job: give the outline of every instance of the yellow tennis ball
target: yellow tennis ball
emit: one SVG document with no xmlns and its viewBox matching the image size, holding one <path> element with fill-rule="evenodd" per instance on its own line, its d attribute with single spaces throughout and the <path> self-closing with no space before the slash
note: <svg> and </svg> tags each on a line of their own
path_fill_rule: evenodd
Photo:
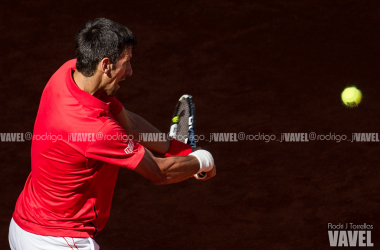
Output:
<svg viewBox="0 0 380 250">
<path fill-rule="evenodd" d="M 172 122 L 174 123 L 178 123 L 179 119 L 179 118 L 180 117 L 176 116 L 172 118 Z"/>
<path fill-rule="evenodd" d="M 360 103 L 362 98 L 362 94 L 360 90 L 359 90 L 355 87 L 348 87 L 346 88 L 345 88 L 341 95 L 342 100 L 345 105 L 349 107 L 356 107 Z"/>
</svg>

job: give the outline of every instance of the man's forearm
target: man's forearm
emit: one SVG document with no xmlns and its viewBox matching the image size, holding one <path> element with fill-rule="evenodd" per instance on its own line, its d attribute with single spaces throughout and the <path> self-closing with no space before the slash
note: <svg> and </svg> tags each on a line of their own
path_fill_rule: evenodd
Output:
<svg viewBox="0 0 380 250">
<path fill-rule="evenodd" d="M 135 171 L 144 177 L 157 185 L 161 185 L 174 183 L 182 181 L 190 178 L 200 170 L 200 163 L 196 157 L 192 156 L 173 157 L 163 158 L 158 158 L 153 155 L 147 148 L 143 158 L 139 164 L 134 170 Z"/>
<path fill-rule="evenodd" d="M 163 178 L 161 183 L 156 183 L 160 185 L 165 184 L 169 184 L 183 181 L 192 177 L 199 171 L 199 163 L 196 157 L 192 156 L 184 156 L 182 157 L 156 158 L 158 165 L 165 177 Z"/>
</svg>

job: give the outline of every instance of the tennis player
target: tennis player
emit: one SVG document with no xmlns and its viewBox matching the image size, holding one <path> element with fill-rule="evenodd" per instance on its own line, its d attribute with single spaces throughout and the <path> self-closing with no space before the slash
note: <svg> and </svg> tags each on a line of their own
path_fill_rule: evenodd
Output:
<svg viewBox="0 0 380 250">
<path fill-rule="evenodd" d="M 118 83 L 132 75 L 131 59 L 136 40 L 134 34 L 126 27 L 107 19 L 101 18 L 88 21 L 78 32 L 76 40 L 76 58 L 65 63 L 54 73 L 44 89 L 35 123 L 33 135 L 46 135 L 47 140 L 37 140 L 34 136 L 31 152 L 31 172 L 17 201 L 10 225 L 9 234 L 9 242 L 12 250 L 67 249 L 95 250 L 100 248 L 94 239 L 98 232 L 103 229 L 110 214 L 110 208 L 118 172 L 120 166 L 135 171 L 145 178 L 158 185 L 174 183 L 185 180 L 201 172 L 207 172 L 206 180 L 216 175 L 213 157 L 208 151 L 202 150 L 192 151 L 190 146 L 175 140 L 160 142 L 144 142 L 138 143 L 130 139 L 129 134 L 137 138 L 139 133 L 159 133 L 160 131 L 138 115 L 126 110 L 114 95 L 120 87 Z M 166 158 L 158 158 L 152 155 L 151 150 L 164 154 Z M 54 135 L 59 140 L 48 140 Z"/>
</svg>

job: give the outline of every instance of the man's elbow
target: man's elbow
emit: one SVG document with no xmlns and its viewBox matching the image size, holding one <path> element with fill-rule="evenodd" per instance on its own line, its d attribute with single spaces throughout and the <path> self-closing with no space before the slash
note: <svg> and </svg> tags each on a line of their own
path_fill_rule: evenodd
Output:
<svg viewBox="0 0 380 250">
<path fill-rule="evenodd" d="M 164 174 L 160 174 L 158 175 L 157 175 L 153 178 L 150 179 L 151 182 L 156 185 L 164 185 L 169 184 L 169 180 L 168 177 Z"/>
</svg>

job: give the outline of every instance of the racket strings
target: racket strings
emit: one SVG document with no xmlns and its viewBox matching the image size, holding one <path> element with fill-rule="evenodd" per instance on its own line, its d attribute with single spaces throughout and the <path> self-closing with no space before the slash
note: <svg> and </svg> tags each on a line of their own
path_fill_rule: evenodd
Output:
<svg viewBox="0 0 380 250">
<path fill-rule="evenodd" d="M 186 100 L 182 100 L 184 101 L 181 101 L 180 107 L 178 111 L 178 115 L 179 119 L 178 124 L 176 136 L 178 140 L 185 143 L 187 142 L 189 127 L 189 121 L 190 113 L 188 103 Z"/>
</svg>

